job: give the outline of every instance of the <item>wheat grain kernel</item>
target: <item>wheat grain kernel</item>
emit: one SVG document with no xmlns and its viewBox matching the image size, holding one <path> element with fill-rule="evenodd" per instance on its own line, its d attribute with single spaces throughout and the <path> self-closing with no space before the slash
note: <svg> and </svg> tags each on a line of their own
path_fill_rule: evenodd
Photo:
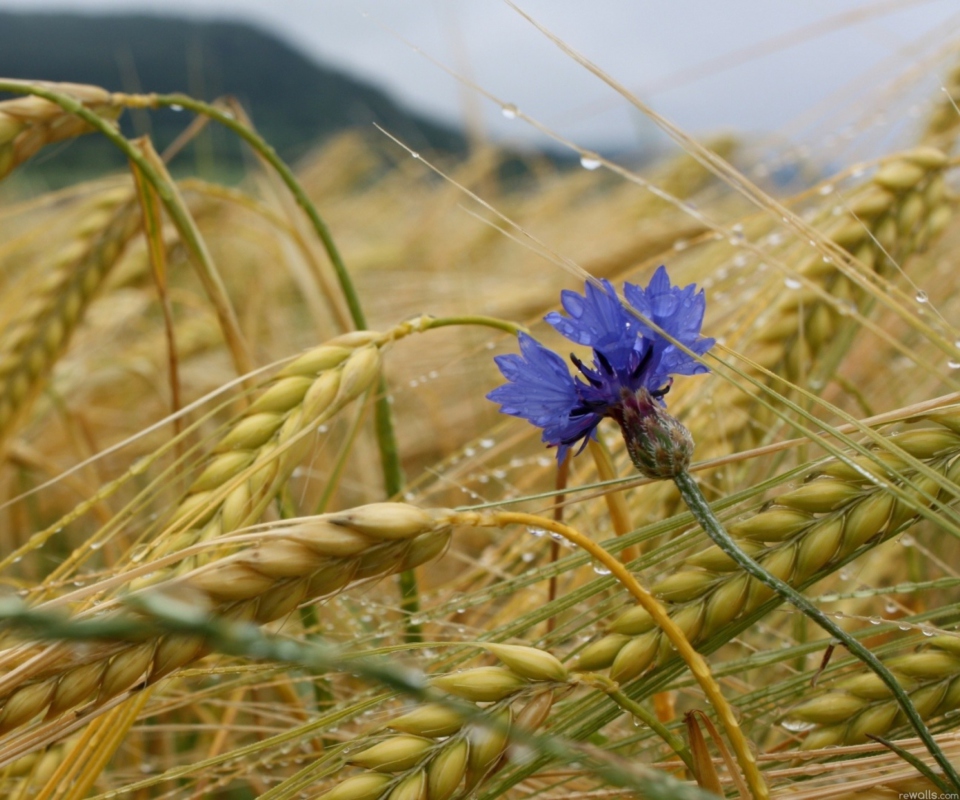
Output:
<svg viewBox="0 0 960 800">
<path fill-rule="evenodd" d="M 927 170 L 941 169 L 947 165 L 948 161 L 948 157 L 941 149 L 927 145 L 923 145 L 901 153 L 902 158 Z"/>
<path fill-rule="evenodd" d="M 546 681 L 565 682 L 568 677 L 567 670 L 559 660 L 551 653 L 532 647 L 504 644 L 484 644 L 485 648 L 491 652 L 511 670 L 521 677 L 536 681 Z"/>
<path fill-rule="evenodd" d="M 657 656 L 660 644 L 660 630 L 653 630 L 631 639 L 621 648 L 615 657 L 610 670 L 610 678 L 619 683 L 628 682 L 642 673 L 653 663 Z"/>
<path fill-rule="evenodd" d="M 153 660 L 153 666 L 149 680 L 154 681 L 178 668 L 199 658 L 205 650 L 205 644 L 203 639 L 199 637 L 177 634 L 171 634 L 161 638 L 157 645 Z"/>
<path fill-rule="evenodd" d="M 426 778 L 425 774 L 422 770 L 414 773 L 402 779 L 389 795 L 387 800 L 425 800 L 426 784 Z"/>
<path fill-rule="evenodd" d="M 873 183 L 895 192 L 902 192 L 914 188 L 926 175 L 927 170 L 915 163 L 911 163 L 905 160 L 898 159 L 881 167 L 873 177 Z"/>
<path fill-rule="evenodd" d="M 691 570 L 677 572 L 654 584 L 651 588 L 651 592 L 669 602 L 677 603 L 692 600 L 705 594 L 716 583 L 717 575 L 708 572 Z"/>
<path fill-rule="evenodd" d="M 928 459 L 956 451 L 960 444 L 960 436 L 950 431 L 931 429 L 921 429 L 902 433 L 891 438 L 891 443 L 899 447 L 915 458 L 920 459 Z"/>
<path fill-rule="evenodd" d="M 334 525 L 351 528 L 359 532 L 378 539 L 406 539 L 420 534 L 434 527 L 436 518 L 429 513 L 415 506 L 402 503 L 393 503 L 385 502 L 365 505 L 332 515 L 329 521 Z"/>
<path fill-rule="evenodd" d="M 443 705 L 430 703 L 423 705 L 408 713 L 394 719 L 386 724 L 389 728 L 413 735 L 431 738 L 436 738 L 450 736 L 457 732 L 463 727 L 464 719 L 458 712 Z"/>
<path fill-rule="evenodd" d="M 146 672 L 152 661 L 156 645 L 155 641 L 133 647 L 113 657 L 105 670 L 101 679 L 100 690 L 101 699 L 110 698 L 134 685 Z"/>
<path fill-rule="evenodd" d="M 861 495 L 860 487 L 835 480 L 825 479 L 818 479 L 777 497 L 777 503 L 795 509 L 812 513 L 823 513 L 832 511 L 845 505 Z"/>
<path fill-rule="evenodd" d="M 863 191 L 858 193 L 848 204 L 851 212 L 858 218 L 871 220 L 890 210 L 895 200 L 895 194 L 877 185 L 868 185 Z"/>
<path fill-rule="evenodd" d="M 758 514 L 728 527 L 732 536 L 766 542 L 778 542 L 791 536 L 808 526 L 814 518 L 809 514 L 792 509 L 776 508 Z"/>
<path fill-rule="evenodd" d="M 469 751 L 466 778 L 466 790 L 476 786 L 494 767 L 505 751 L 508 739 L 508 731 L 512 722 L 512 712 L 508 709 L 494 715 L 492 719 L 497 725 L 491 727 L 475 725 L 469 727 L 467 733 L 469 744 Z"/>
<path fill-rule="evenodd" d="M 469 746 L 466 740 L 459 739 L 443 748 L 437 756 L 432 759 L 427 769 L 428 787 L 428 800 L 449 800 L 456 792 L 466 772 Z"/>
<path fill-rule="evenodd" d="M 71 670 L 64 675 L 57 684 L 55 694 L 50 703 L 49 716 L 55 716 L 83 701 L 94 693 L 99 685 L 106 666 L 105 662 L 101 661 L 83 665 Z"/>
<path fill-rule="evenodd" d="M 889 669 L 912 678 L 923 679 L 935 679 L 960 674 L 960 658 L 943 651 L 930 649 L 922 652 L 908 654 L 891 659 L 886 662 Z"/>
<path fill-rule="evenodd" d="M 349 557 L 369 552 L 376 542 L 369 537 L 357 532 L 333 526 L 327 520 L 319 519 L 292 526 L 286 536 L 291 541 L 301 544 L 317 554 L 332 557 Z"/>
<path fill-rule="evenodd" d="M 867 701 L 854 695 L 844 692 L 832 692 L 809 700 L 791 709 L 789 716 L 805 721 L 823 724 L 830 724 L 844 722 L 867 706 Z"/>
<path fill-rule="evenodd" d="M 740 575 L 724 583 L 713 592 L 707 601 L 704 624 L 705 631 L 714 631 L 736 618 L 740 613 L 745 603 L 748 589 L 748 579 L 746 575 Z"/>
<path fill-rule="evenodd" d="M 515 722 L 516 727 L 528 731 L 536 731 L 544 724 L 554 703 L 554 693 L 551 689 L 536 694 L 521 710 L 517 716 Z"/>
<path fill-rule="evenodd" d="M 417 764 L 434 745 L 431 740 L 406 734 L 398 734 L 348 757 L 347 762 L 364 768 L 384 772 L 398 772 L 406 770 Z"/>
<path fill-rule="evenodd" d="M 622 613 L 610 624 L 608 629 L 614 633 L 633 635 L 639 635 L 655 627 L 655 622 L 649 613 L 641 606 L 637 605 Z"/>
<path fill-rule="evenodd" d="M 254 570 L 245 563 L 218 563 L 215 570 L 205 570 L 192 575 L 188 578 L 190 585 L 219 601 L 246 600 L 257 596 L 268 590 L 274 583 L 273 579 Z"/>
<path fill-rule="evenodd" d="M 917 690 L 909 696 L 920 716 L 925 719 L 930 718 L 941 704 L 946 694 L 949 682 L 943 681 L 930 686 L 926 686 Z"/>
<path fill-rule="evenodd" d="M 899 707 L 895 702 L 889 702 L 868 708 L 857 715 L 846 729 L 843 741 L 849 744 L 856 744 L 868 741 L 867 734 L 884 735 L 893 725 L 898 715 Z"/>
<path fill-rule="evenodd" d="M 317 800 L 378 800 L 387 785 L 391 782 L 391 778 L 387 775 L 376 773 L 364 773 L 346 779 L 335 787 L 321 795 Z"/>
<path fill-rule="evenodd" d="M 54 693 L 56 684 L 56 680 L 46 680 L 26 685 L 13 693 L 6 701 L 0 715 L 0 731 L 7 731 L 34 717 L 47 707 Z"/>
<path fill-rule="evenodd" d="M 844 526 L 844 533 L 841 549 L 841 555 L 846 555 L 881 533 L 885 529 L 895 502 L 894 498 L 888 493 L 876 493 L 865 498 L 853 506 L 847 514 Z"/>
<path fill-rule="evenodd" d="M 412 541 L 405 550 L 401 561 L 395 571 L 402 572 L 438 558 L 448 546 L 451 538 L 451 531 L 439 531 L 418 537 Z"/>
<path fill-rule="evenodd" d="M 582 671 L 597 671 L 611 666 L 618 654 L 631 640 L 631 636 L 623 633 L 611 633 L 585 646 L 578 656 L 576 664 L 577 668 Z"/>
<path fill-rule="evenodd" d="M 256 600 L 256 621 L 260 623 L 266 623 L 286 616 L 295 610 L 307 596 L 307 591 L 309 584 L 307 578 L 276 585 L 271 590 L 266 592 Z"/>
<path fill-rule="evenodd" d="M 490 666 L 473 668 L 450 674 L 433 677 L 430 681 L 431 685 L 456 696 L 475 702 L 495 702 L 501 700 L 526 685 L 526 681 L 511 671 L 503 667 Z"/>
<path fill-rule="evenodd" d="M 813 730 L 808 733 L 801 746 L 802 750 L 817 750 L 832 747 L 842 743 L 847 725 L 834 725 Z"/>
<path fill-rule="evenodd" d="M 218 488 L 235 476 L 252 463 L 255 453 L 248 451 L 234 451 L 215 456 L 212 461 L 195 480 L 191 486 L 191 491 L 205 491 Z"/>
<path fill-rule="evenodd" d="M 740 569 L 739 565 L 734 561 L 721 549 L 716 544 L 711 546 L 689 557 L 685 563 L 713 572 L 722 573 L 736 571 Z M 764 545 L 748 540 L 737 543 L 745 553 L 751 557 L 764 550 Z M 623 629 L 624 633 L 630 632 Z"/>
</svg>

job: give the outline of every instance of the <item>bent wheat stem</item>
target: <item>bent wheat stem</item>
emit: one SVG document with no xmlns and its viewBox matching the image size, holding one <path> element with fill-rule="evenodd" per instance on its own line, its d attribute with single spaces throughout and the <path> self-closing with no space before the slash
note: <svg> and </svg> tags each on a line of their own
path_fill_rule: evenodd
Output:
<svg viewBox="0 0 960 800">
<path fill-rule="evenodd" d="M 450 523 L 478 527 L 504 527 L 515 524 L 541 528 L 560 535 L 572 544 L 581 548 L 605 567 L 634 596 L 675 648 L 689 668 L 715 710 L 726 732 L 749 788 L 756 798 L 763 800 L 771 796 L 753 753 L 737 721 L 734 711 L 722 693 L 705 660 L 693 647 L 684 632 L 671 618 L 664 607 L 636 579 L 621 562 L 602 547 L 575 529 L 548 518 L 521 512 L 459 512 L 450 517 Z"/>
</svg>

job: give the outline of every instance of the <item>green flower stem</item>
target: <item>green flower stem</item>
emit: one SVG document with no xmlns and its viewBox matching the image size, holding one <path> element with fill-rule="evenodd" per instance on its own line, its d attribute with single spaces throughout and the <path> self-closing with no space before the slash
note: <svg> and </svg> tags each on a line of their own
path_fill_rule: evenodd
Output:
<svg viewBox="0 0 960 800">
<path fill-rule="evenodd" d="M 871 651 L 841 628 L 808 599 L 785 582 L 769 573 L 741 549 L 716 517 L 696 482 L 689 472 L 682 470 L 673 479 L 686 505 L 715 544 L 747 573 L 767 586 L 839 641 L 875 673 L 891 691 L 909 722 L 955 789 L 960 790 L 960 777 L 935 740 L 907 694 L 894 676 Z"/>
<path fill-rule="evenodd" d="M 481 315 L 464 315 L 460 316 L 431 318 L 425 325 L 425 330 L 457 325 L 471 325 L 487 327 L 503 331 L 515 335 L 520 332 L 530 333 L 526 327 L 508 320 Z"/>
<path fill-rule="evenodd" d="M 666 727 L 656 716 L 639 703 L 623 693 L 615 682 L 599 674 L 585 674 L 576 676 L 581 682 L 603 691 L 622 709 L 645 724 L 659 736 L 674 752 L 692 772 L 696 771 L 691 753 L 682 740 L 670 731 Z"/>
</svg>

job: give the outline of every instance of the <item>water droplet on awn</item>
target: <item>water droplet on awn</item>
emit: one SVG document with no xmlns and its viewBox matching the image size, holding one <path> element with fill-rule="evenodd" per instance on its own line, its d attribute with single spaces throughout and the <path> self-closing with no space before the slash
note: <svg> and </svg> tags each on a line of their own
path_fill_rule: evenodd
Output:
<svg viewBox="0 0 960 800">
<path fill-rule="evenodd" d="M 580 160 L 581 166 L 585 169 L 592 171 L 598 169 L 603 163 L 597 158 L 584 155 Z"/>
</svg>

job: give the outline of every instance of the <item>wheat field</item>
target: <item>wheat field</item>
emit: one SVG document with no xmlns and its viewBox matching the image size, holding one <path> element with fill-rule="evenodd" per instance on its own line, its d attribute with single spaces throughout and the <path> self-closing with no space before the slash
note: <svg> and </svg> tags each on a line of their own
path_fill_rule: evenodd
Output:
<svg viewBox="0 0 960 800">
<path fill-rule="evenodd" d="M 503 110 L 566 149 L 580 167 L 528 155 L 520 178 L 504 179 L 503 163 L 517 156 L 479 144 L 465 159 L 412 151 L 385 132 L 345 132 L 290 169 L 228 98 L 210 105 L 184 95 L 116 94 L 94 86 L 0 81 L 0 247 L 0 793 L 13 800 L 200 798 L 287 800 L 447 800 L 451 798 L 890 798 L 958 793 L 960 686 L 960 355 L 956 139 L 960 129 L 960 57 L 955 43 L 937 41 L 923 67 L 941 77 L 943 90 L 918 102 L 914 73 L 878 88 L 871 102 L 908 122 L 881 137 L 872 108 L 843 136 L 822 136 L 822 152 L 764 151 L 735 133 L 699 140 L 674 127 L 576 52 L 565 53 L 622 93 L 673 139 L 673 153 L 640 168 L 586 151 L 509 105 Z M 543 316 L 560 308 L 560 292 L 596 279 L 645 284 L 662 263 L 676 283 L 705 289 L 710 374 L 678 379 L 666 399 L 696 441 L 691 472 L 729 535 L 768 573 L 795 588 L 885 666 L 900 686 L 896 693 L 851 650 L 713 545 L 672 484 L 638 476 L 615 425 L 602 422 L 598 440 L 561 466 L 529 423 L 501 414 L 485 396 L 503 381 L 492 357 L 517 351 L 518 330 L 567 352 Z M 114 124 L 124 113 L 181 107 L 186 138 L 202 135 L 200 123 L 224 126 L 247 143 L 254 158 L 238 186 L 172 175 L 149 139 L 126 139 Z M 50 193 L 16 182 L 29 159 L 79 135 L 104 136 L 128 159 L 130 170 Z M 858 141 L 893 142 L 878 158 L 856 159 Z"/>
</svg>

